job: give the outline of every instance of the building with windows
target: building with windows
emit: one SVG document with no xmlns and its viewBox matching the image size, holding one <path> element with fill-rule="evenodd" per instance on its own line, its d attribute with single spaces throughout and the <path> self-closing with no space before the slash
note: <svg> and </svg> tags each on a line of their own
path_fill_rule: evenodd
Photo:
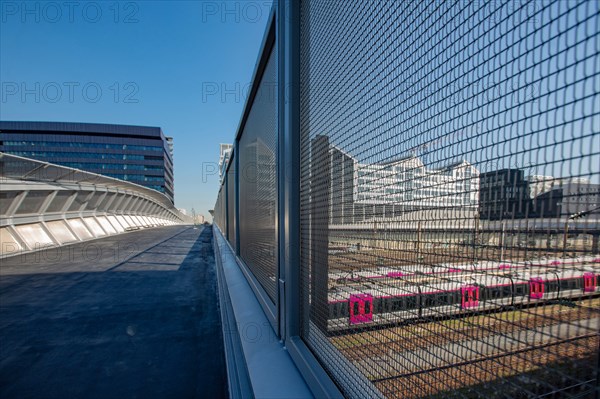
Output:
<svg viewBox="0 0 600 399">
<path fill-rule="evenodd" d="M 162 192 L 174 202 L 173 147 L 173 140 L 163 134 L 162 129 L 158 127 L 135 126 L 104 124 L 50 122 L 24 122 L 2 121 L 0 125 L 0 151 L 7 153 L 83 170 L 135 183 Z"/>
<path fill-rule="evenodd" d="M 479 171 L 465 159 L 436 169 L 428 167 L 417 157 L 412 155 L 381 163 L 363 163 L 335 145 L 328 144 L 329 152 L 326 167 L 319 166 L 315 169 L 314 174 L 330 173 L 328 183 L 330 187 L 328 192 L 331 223 L 336 224 L 358 222 L 375 218 L 395 218 L 406 212 L 427 209 L 454 208 L 477 208 L 479 199 Z"/>
<path fill-rule="evenodd" d="M 591 183 L 587 178 L 559 178 L 551 176 L 537 175 L 525 176 L 524 170 L 514 168 L 512 169 L 502 169 L 480 174 L 479 213 L 481 219 L 492 220 L 518 219 L 529 218 L 555 218 L 568 217 L 579 212 L 589 212 L 597 219 L 600 206 L 600 185 Z"/>
<path fill-rule="evenodd" d="M 566 181 L 556 185 L 551 189 L 537 196 L 534 203 L 537 216 L 543 217 L 569 217 L 578 213 L 590 213 L 590 218 L 597 219 L 600 215 L 600 185 L 588 183 L 584 181 Z"/>
<path fill-rule="evenodd" d="M 561 179 L 556 178 L 552 176 L 546 175 L 531 175 L 526 178 L 528 188 L 529 198 L 533 199 L 542 194 L 552 190 L 561 183 Z"/>
<path fill-rule="evenodd" d="M 477 169 L 465 160 L 448 165 L 441 168 L 427 168 L 417 156 L 409 156 L 387 162 L 375 164 L 357 164 L 358 176 L 356 199 L 357 203 L 392 204 L 403 205 L 410 209 L 477 206 L 479 186 L 479 173 Z"/>
<path fill-rule="evenodd" d="M 480 174 L 479 210 L 480 218 L 488 220 L 518 219 L 532 216 L 532 200 L 530 196 L 529 184 L 525 178 L 523 169 L 502 169 Z M 535 196 L 544 189 L 542 184 L 534 192 Z M 549 179 L 537 179 L 543 181 Z"/>
<path fill-rule="evenodd" d="M 219 181 L 221 181 L 225 175 L 225 171 L 227 167 L 229 159 L 230 159 L 233 148 L 233 144 L 226 144 L 220 143 L 220 155 L 218 167 L 219 169 Z"/>
<path fill-rule="evenodd" d="M 331 168 L 331 186 L 329 203 L 331 204 L 331 216 L 333 224 L 346 223 L 352 223 L 354 218 L 357 188 L 356 184 L 357 168 L 358 163 L 352 156 L 336 146 L 332 146 L 330 156 Z"/>
</svg>

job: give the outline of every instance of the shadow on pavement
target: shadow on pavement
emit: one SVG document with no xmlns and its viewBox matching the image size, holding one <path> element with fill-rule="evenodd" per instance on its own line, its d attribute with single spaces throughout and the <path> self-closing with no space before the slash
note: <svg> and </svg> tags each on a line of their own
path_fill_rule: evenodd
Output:
<svg viewBox="0 0 600 399">
<path fill-rule="evenodd" d="M 227 386 L 218 301 L 211 229 L 197 230 L 191 228 L 140 254 L 153 260 L 145 263 L 137 256 L 110 271 L 45 272 L 2 276 L 0 280 L 0 398 L 22 398 L 186 398 L 203 397 L 218 398 L 227 396 Z M 172 259 L 179 259 L 179 266 L 174 268 Z"/>
</svg>

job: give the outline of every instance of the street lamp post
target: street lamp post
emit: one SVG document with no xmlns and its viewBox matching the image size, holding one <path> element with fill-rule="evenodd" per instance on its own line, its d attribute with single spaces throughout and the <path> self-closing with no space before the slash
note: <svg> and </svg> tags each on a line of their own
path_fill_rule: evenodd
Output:
<svg viewBox="0 0 600 399">
<path fill-rule="evenodd" d="M 503 262 L 504 258 L 504 250 L 505 232 L 505 220 L 502 220 L 502 226 L 500 242 L 501 251 L 500 256 L 500 262 Z"/>
<path fill-rule="evenodd" d="M 473 263 L 476 264 L 478 260 L 477 251 L 477 246 L 479 239 L 479 223 L 480 219 L 479 216 L 480 216 L 479 212 L 476 212 L 475 215 L 474 225 L 473 238 Z"/>
<path fill-rule="evenodd" d="M 570 216 L 570 217 L 565 220 L 564 230 L 563 239 L 563 246 L 562 244 L 563 250 L 563 258 L 566 257 L 567 242 L 568 238 L 569 222 L 572 219 L 573 215 Z"/>
<path fill-rule="evenodd" d="M 583 211 L 578 212 L 573 214 L 569 216 L 565 222 L 564 234 L 563 241 L 563 255 L 566 252 L 567 238 L 569 226 L 568 224 L 570 220 L 573 220 L 585 217 L 593 213 L 598 213 L 596 212 L 600 211 L 600 206 L 597 206 L 597 207 Z M 598 240 L 596 237 L 596 242 L 597 244 Z M 594 247 L 594 240 L 592 246 Z"/>
<path fill-rule="evenodd" d="M 422 238 L 421 233 L 421 220 L 418 221 L 417 231 L 416 244 L 415 242 L 417 259 L 417 264 L 420 264 L 421 252 L 421 242 Z"/>
</svg>

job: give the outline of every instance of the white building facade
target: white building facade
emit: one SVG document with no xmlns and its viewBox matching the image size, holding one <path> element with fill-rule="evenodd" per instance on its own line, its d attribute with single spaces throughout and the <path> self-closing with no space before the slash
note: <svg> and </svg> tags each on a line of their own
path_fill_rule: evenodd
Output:
<svg viewBox="0 0 600 399">
<path fill-rule="evenodd" d="M 382 164 L 356 164 L 356 173 L 357 181 L 354 199 L 357 204 L 379 204 L 402 205 L 408 208 L 473 207 L 478 206 L 479 186 L 479 172 L 475 167 L 465 160 L 437 169 L 428 169 L 418 157 L 412 156 Z"/>
<path fill-rule="evenodd" d="M 233 148 L 233 144 L 225 144 L 221 143 L 220 146 L 220 155 L 218 167 L 219 169 L 219 180 L 222 181 L 223 177 L 225 174 L 225 170 L 227 166 Z"/>
</svg>

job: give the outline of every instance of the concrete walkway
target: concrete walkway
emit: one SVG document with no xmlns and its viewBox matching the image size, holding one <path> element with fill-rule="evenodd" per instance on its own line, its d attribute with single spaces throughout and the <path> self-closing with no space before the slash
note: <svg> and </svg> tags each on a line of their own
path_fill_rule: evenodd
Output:
<svg viewBox="0 0 600 399">
<path fill-rule="evenodd" d="M 0 399 L 17 398 L 218 398 L 227 396 L 225 365 L 216 286 L 216 281 L 211 229 L 194 229 L 188 226 L 174 226 L 141 231 L 0 260 Z"/>
</svg>

